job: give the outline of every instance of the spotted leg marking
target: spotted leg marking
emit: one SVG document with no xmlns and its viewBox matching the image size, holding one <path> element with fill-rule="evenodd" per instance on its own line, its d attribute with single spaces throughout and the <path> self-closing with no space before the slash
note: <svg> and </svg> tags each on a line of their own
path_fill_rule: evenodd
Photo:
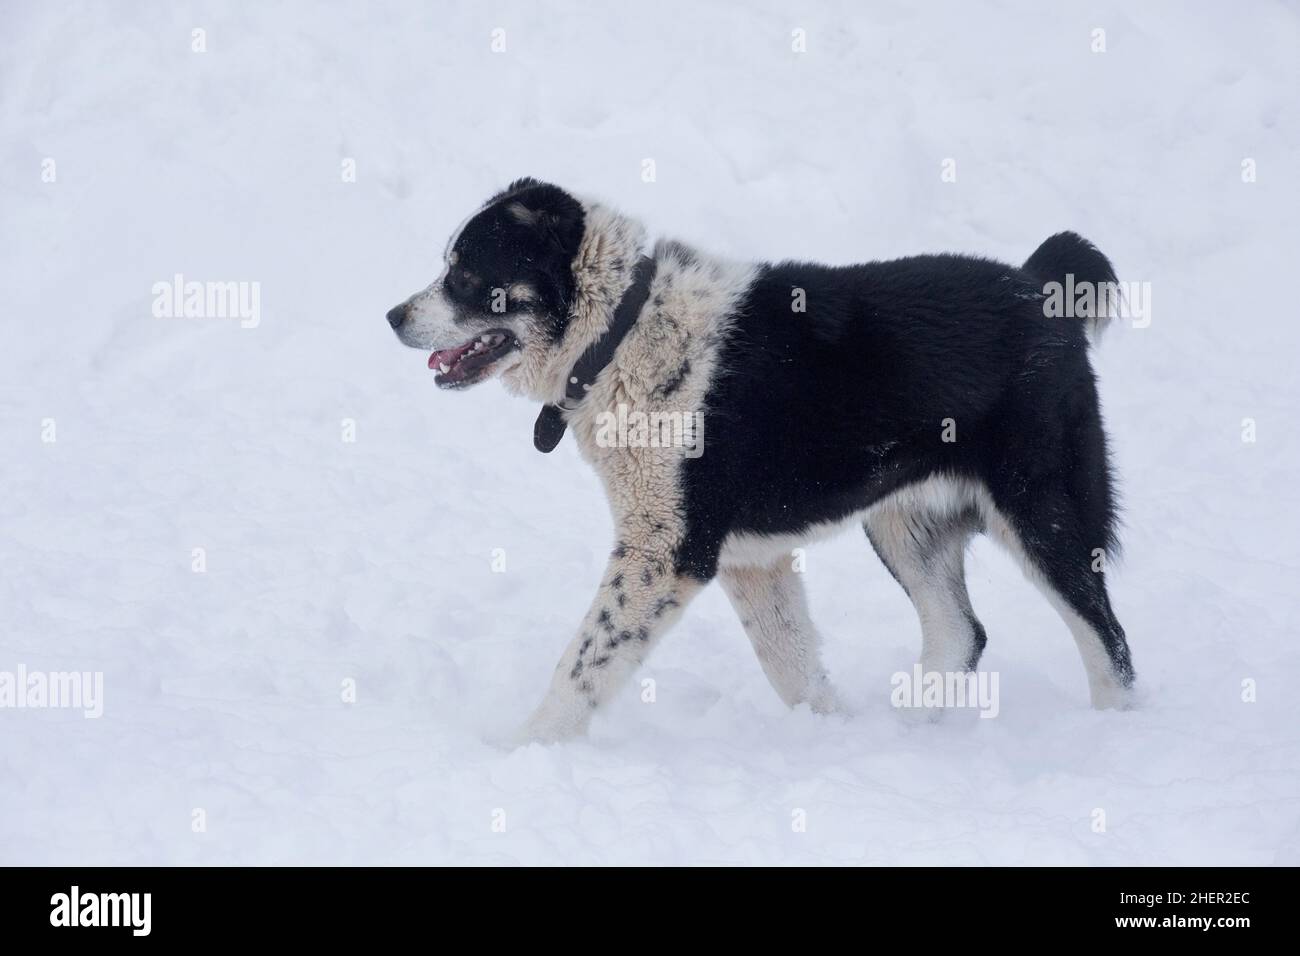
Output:
<svg viewBox="0 0 1300 956">
<path fill-rule="evenodd" d="M 637 549 L 621 543 L 612 554 L 601 586 L 579 630 L 562 655 L 546 695 L 525 726 L 521 737 L 525 741 L 555 742 L 584 733 L 595 710 L 605 703 L 631 676 L 657 641 L 676 621 L 685 605 L 703 587 L 701 581 L 675 574 L 671 552 L 667 548 Z"/>
</svg>

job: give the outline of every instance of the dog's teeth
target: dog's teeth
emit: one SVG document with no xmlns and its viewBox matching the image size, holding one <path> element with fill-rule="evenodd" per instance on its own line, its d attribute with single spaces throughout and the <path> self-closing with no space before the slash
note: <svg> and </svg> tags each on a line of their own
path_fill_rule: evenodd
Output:
<svg viewBox="0 0 1300 956">
<path fill-rule="evenodd" d="M 450 371 L 450 366 L 445 363 L 440 363 L 440 371 L 443 375 Z"/>
<path fill-rule="evenodd" d="M 476 342 L 473 348 L 474 352 L 481 351 L 485 347 L 484 343 L 480 341 L 481 342 Z"/>
</svg>

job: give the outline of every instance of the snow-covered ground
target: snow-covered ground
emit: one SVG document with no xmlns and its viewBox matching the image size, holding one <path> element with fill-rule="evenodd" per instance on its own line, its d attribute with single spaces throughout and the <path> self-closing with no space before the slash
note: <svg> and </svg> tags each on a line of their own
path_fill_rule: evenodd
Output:
<svg viewBox="0 0 1300 956">
<path fill-rule="evenodd" d="M 1300 864 L 1300 672 L 1297 493 L 1300 326 L 1296 314 L 1299 12 L 1291 4 L 786 2 L 399 4 L 47 3 L 6 3 L 0 40 L 0 284 L 5 298 L 0 363 L 0 671 L 102 671 L 103 713 L 0 708 L 0 863 L 794 863 Z M 785 709 L 770 689 L 722 593 L 710 587 L 645 667 L 655 702 L 631 687 L 580 743 L 502 751 L 486 742 L 526 717 L 587 605 L 612 537 L 599 487 L 569 441 L 544 458 L 530 444 L 535 408 L 491 386 L 465 394 L 436 393 L 422 354 L 398 347 L 382 314 L 433 276 L 448 233 L 489 192 L 525 173 L 611 200 L 666 233 L 734 257 L 852 261 L 947 249 L 1020 261 L 1049 233 L 1071 227 L 1096 241 L 1128 279 L 1152 284 L 1151 325 L 1115 328 L 1095 355 L 1124 495 L 1126 558 L 1110 577 L 1146 697 L 1135 713 L 1091 712 L 1081 665 L 1065 628 L 1004 555 L 980 541 L 969 562 L 973 600 L 991 638 L 983 666 L 1000 672 L 1000 716 L 916 726 L 889 707 L 889 677 L 915 660 L 920 632 L 907 599 L 855 533 L 809 550 L 807 580 L 833 678 L 859 713 L 848 722 Z M 260 283 L 260 321 L 155 318 L 152 287 L 179 273 L 192 280 Z"/>
</svg>

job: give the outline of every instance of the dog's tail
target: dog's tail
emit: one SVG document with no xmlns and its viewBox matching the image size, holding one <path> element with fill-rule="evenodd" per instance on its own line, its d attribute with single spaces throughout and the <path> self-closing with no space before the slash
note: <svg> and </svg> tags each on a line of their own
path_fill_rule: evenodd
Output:
<svg viewBox="0 0 1300 956">
<path fill-rule="evenodd" d="M 1053 235 L 1042 243 L 1021 268 L 1046 287 L 1050 283 L 1059 284 L 1056 290 L 1044 289 L 1045 294 L 1065 292 L 1069 309 L 1065 314 L 1073 315 L 1075 302 L 1067 290 L 1080 290 L 1091 285 L 1093 306 L 1080 316 L 1085 320 L 1090 338 L 1095 342 L 1121 305 L 1118 299 L 1118 281 L 1111 262 L 1092 243 L 1075 233 L 1067 231 Z"/>
</svg>

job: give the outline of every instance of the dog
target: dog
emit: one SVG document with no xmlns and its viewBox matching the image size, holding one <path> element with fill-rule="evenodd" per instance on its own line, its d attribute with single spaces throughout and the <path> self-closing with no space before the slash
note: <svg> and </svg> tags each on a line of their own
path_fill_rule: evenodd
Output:
<svg viewBox="0 0 1300 956">
<path fill-rule="evenodd" d="M 792 550 L 853 523 L 860 526 L 881 561 L 910 597 L 921 620 L 923 672 L 962 673 L 975 669 L 987 640 L 964 585 L 964 553 L 974 533 L 985 532 L 1009 550 L 1065 621 L 1084 661 L 1093 707 L 1128 707 L 1136 678 L 1124 632 L 1112 610 L 1105 582 L 1105 558 L 1116 552 L 1116 504 L 1089 345 L 1107 318 L 1049 317 L 1043 305 L 1048 282 L 1116 283 L 1110 261 L 1088 241 L 1069 231 L 1048 238 L 1021 267 L 963 255 L 928 255 L 848 266 L 734 263 L 673 240 L 649 242 L 644 226 L 606 205 L 526 177 L 489 199 L 451 237 L 438 278 L 386 314 L 401 343 L 429 352 L 436 386 L 459 391 L 492 379 L 543 406 L 533 439 L 548 452 L 568 429 L 604 484 L 616 525 L 616 541 L 596 595 L 520 739 L 552 742 L 584 733 L 595 711 L 623 685 L 698 592 L 716 577 L 735 609 L 768 679 L 783 701 L 827 714 L 846 711 L 827 675 Z M 708 426 L 691 442 L 657 441 L 654 427 L 616 436 L 611 421 L 663 422 L 683 413 L 699 415 Z"/>
</svg>

